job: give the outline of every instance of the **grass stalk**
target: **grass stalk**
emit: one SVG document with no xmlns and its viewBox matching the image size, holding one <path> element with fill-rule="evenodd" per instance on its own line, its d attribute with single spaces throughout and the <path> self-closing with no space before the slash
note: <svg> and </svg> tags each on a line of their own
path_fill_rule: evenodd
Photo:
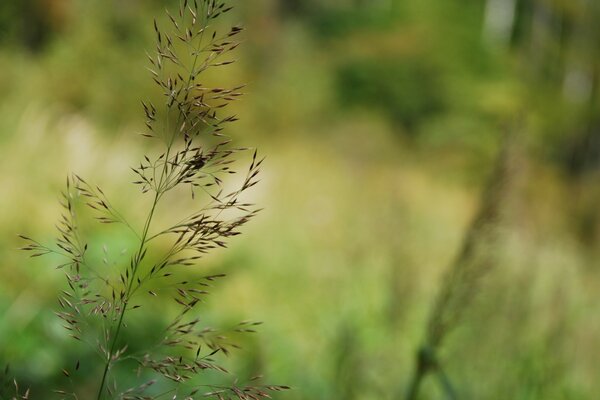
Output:
<svg viewBox="0 0 600 400">
<path fill-rule="evenodd" d="M 155 20 L 156 50 L 154 56 L 148 55 L 152 77 L 164 96 L 164 111 L 159 112 L 152 102 L 142 102 L 148 130 L 142 136 L 162 140 L 162 152 L 144 157 L 138 168 L 133 168 L 141 194 L 153 193 L 152 204 L 139 234 L 109 200 L 100 188 L 89 184 L 77 175 L 67 179 L 67 188 L 63 195 L 64 213 L 58 227 L 59 234 L 54 247 L 23 236 L 27 243 L 23 250 L 32 251 L 34 257 L 56 253 L 67 259 L 58 267 L 66 271 L 68 290 L 61 291 L 59 316 L 74 339 L 87 343 L 96 343 L 103 362 L 97 367 L 102 373 L 95 399 L 101 400 L 109 394 L 122 400 L 157 399 L 163 395 L 148 395 L 148 390 L 158 379 L 153 379 L 115 394 L 108 382 L 115 378 L 115 390 L 119 390 L 115 365 L 121 360 L 130 360 L 162 381 L 164 393 L 174 392 L 186 398 L 197 398 L 199 390 L 213 389 L 203 397 L 218 399 L 229 398 L 241 399 L 268 397 L 267 393 L 289 389 L 281 385 L 261 385 L 255 380 L 241 386 L 236 380 L 229 386 L 198 385 L 194 378 L 207 371 L 226 372 L 216 361 L 217 353 L 228 354 L 237 347 L 229 338 L 236 335 L 254 332 L 257 322 L 245 321 L 226 329 L 217 329 L 203 325 L 194 313 L 214 282 L 225 274 L 192 276 L 187 267 L 184 278 L 180 266 L 193 267 L 207 252 L 226 247 L 229 239 L 240 234 L 239 229 L 259 212 L 254 205 L 242 201 L 242 195 L 257 183 L 262 161 L 254 150 L 241 183 L 232 189 L 224 184 L 230 175 L 238 173 L 239 155 L 249 149 L 233 147 L 223 132 L 224 126 L 237 120 L 234 115 L 222 115 L 227 105 L 241 97 L 244 84 L 231 88 L 211 87 L 197 80 L 207 70 L 232 64 L 235 60 L 221 60 L 240 45 L 235 38 L 243 29 L 234 25 L 220 35 L 212 24 L 217 18 L 231 10 L 224 0 L 182 0 L 176 17 L 166 12 L 173 29 L 163 32 Z M 120 271 L 99 270 L 86 257 L 89 243 L 82 239 L 77 210 L 80 204 L 90 206 L 100 223 L 121 225 L 134 232 L 139 244 L 129 258 L 130 264 Z M 167 323 L 159 343 L 152 343 L 138 355 L 119 345 L 125 329 L 127 310 L 142 307 L 147 296 L 166 297 L 178 304 L 179 312 L 171 323 Z M 190 192 L 194 205 L 200 201 L 204 204 L 186 218 L 174 217 L 175 223 L 156 229 L 157 234 L 149 234 L 160 202 L 167 193 L 180 196 L 184 187 Z M 160 237 L 163 242 L 155 259 L 145 257 L 151 241 Z M 55 392 L 64 397 L 80 398 L 77 393 L 62 389 Z M 93 329 L 95 321 L 102 321 L 102 332 Z M 72 382 L 72 373 L 65 368 L 62 373 Z M 195 190 L 203 192 L 200 200 L 195 197 Z M 179 57 L 181 51 L 187 52 L 190 58 Z"/>
<path fill-rule="evenodd" d="M 440 384 L 448 399 L 457 399 L 457 394 L 441 366 L 437 355 L 442 347 L 444 341 L 461 322 L 466 311 L 472 302 L 481 284 L 481 279 L 497 265 L 497 249 L 506 206 L 514 179 L 515 138 L 509 134 L 504 137 L 502 149 L 496 160 L 494 171 L 489 178 L 481 200 L 479 209 L 464 238 L 461 250 L 447 271 L 427 323 L 424 344 L 416 351 L 414 370 L 405 398 L 407 400 L 417 400 L 423 379 L 434 372 L 437 376 Z"/>
<path fill-rule="evenodd" d="M 112 335 L 112 341 L 104 367 L 100 385 L 97 396 L 97 400 L 101 400 L 102 396 L 104 392 L 107 375 L 112 363 L 112 358 L 114 354 L 123 323 L 132 286 L 141 260 L 141 255 L 146 244 L 146 238 L 160 197 L 159 192 L 156 192 L 151 209 L 147 218 L 140 240 L 140 245 L 136 253 L 136 258 L 134 264 L 133 272 L 127 284 L 126 297 L 121 308 L 119 318 L 114 335 Z"/>
</svg>

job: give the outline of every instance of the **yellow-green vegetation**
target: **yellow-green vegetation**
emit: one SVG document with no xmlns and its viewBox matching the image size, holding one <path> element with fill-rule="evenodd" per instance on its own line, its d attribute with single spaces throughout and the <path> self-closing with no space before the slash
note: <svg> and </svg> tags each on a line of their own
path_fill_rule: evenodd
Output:
<svg viewBox="0 0 600 400">
<path fill-rule="evenodd" d="M 481 205 L 482 192 L 489 181 L 506 132 L 516 141 L 514 180 L 504 209 L 501 237 L 493 246 L 494 267 L 484 275 L 460 312 L 460 318 L 434 354 L 459 399 L 593 399 L 600 391 L 600 316 L 597 261 L 600 215 L 598 211 L 599 122 L 600 32 L 594 22 L 600 15 L 596 2 L 531 0 L 462 2 L 378 0 L 364 1 L 263 0 L 238 3 L 226 21 L 245 25 L 244 44 L 236 52 L 237 64 L 206 76 L 209 85 L 247 81 L 245 100 L 231 105 L 239 119 L 228 132 L 240 146 L 257 146 L 265 157 L 261 181 L 247 199 L 264 209 L 224 251 L 217 251 L 201 261 L 198 270 L 229 275 L 214 287 L 200 315 L 208 323 L 225 326 L 246 319 L 265 321 L 256 334 L 241 339 L 242 348 L 222 362 L 243 380 L 260 370 L 270 381 L 293 386 L 278 399 L 404 399 L 414 374 L 416 353 L 425 343 L 442 290 Z M 30 259 L 16 249 L 23 245 L 17 234 L 25 232 L 41 240 L 53 238 L 64 177 L 74 172 L 99 185 L 118 208 L 127 209 L 132 219 L 143 220 L 149 204 L 132 205 L 134 173 L 125 172 L 155 147 L 137 135 L 145 129 L 140 99 L 158 99 L 144 60 L 153 45 L 152 19 L 175 1 L 26 0 L 0 3 L 0 187 L 0 255 L 0 364 L 11 363 L 10 373 L 38 399 L 64 383 L 63 369 L 94 356 L 92 347 L 74 344 L 53 313 L 64 278 L 50 260 Z M 104 227 L 90 232 L 95 242 L 106 244 L 106 256 L 98 252 L 98 262 L 120 262 L 121 251 L 136 244 Z M 170 315 L 149 312 L 130 322 L 128 342 L 143 344 Z M 448 395 L 435 373 L 421 381 L 419 399 L 438 399 Z M 80 391 L 96 396 L 97 380 L 83 362 Z M 170 207 L 184 211 L 189 205 L 188 192 L 185 199 L 172 198 Z M 497 8 L 515 7 L 512 17 Z"/>
</svg>

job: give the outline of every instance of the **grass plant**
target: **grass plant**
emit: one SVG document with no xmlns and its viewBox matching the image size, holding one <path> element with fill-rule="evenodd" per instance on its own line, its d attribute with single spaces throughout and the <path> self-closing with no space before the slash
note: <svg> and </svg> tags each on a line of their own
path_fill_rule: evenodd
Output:
<svg viewBox="0 0 600 400">
<path fill-rule="evenodd" d="M 254 331 L 256 322 L 241 322 L 228 332 L 210 328 L 198 316 L 198 308 L 214 282 L 225 275 L 189 273 L 203 256 L 214 249 L 226 247 L 228 239 L 240 234 L 240 228 L 256 215 L 258 210 L 254 205 L 243 201 L 242 195 L 256 184 L 262 161 L 255 150 L 235 146 L 224 133 L 225 126 L 237 120 L 236 115 L 226 115 L 227 105 L 241 97 L 243 84 L 228 88 L 207 86 L 201 79 L 207 71 L 233 64 L 232 52 L 239 46 L 237 38 L 242 30 L 239 26 L 220 27 L 217 19 L 233 9 L 221 0 L 184 0 L 175 14 L 167 12 L 169 30 L 163 30 L 155 19 L 156 49 L 148 57 L 150 75 L 163 95 L 161 104 L 141 101 L 147 125 L 142 135 L 153 142 L 154 153 L 146 155 L 133 170 L 140 199 L 129 199 L 131 208 L 149 206 L 143 221 L 131 221 L 126 210 L 118 210 L 101 188 L 74 173 L 68 177 L 62 196 L 63 213 L 58 225 L 58 236 L 55 243 L 47 244 L 23 235 L 26 244 L 23 249 L 32 253 L 32 257 L 45 256 L 53 260 L 60 259 L 58 268 L 66 274 L 67 286 L 58 297 L 60 309 L 56 313 L 73 339 L 93 346 L 98 355 L 96 360 L 82 359 L 62 372 L 69 384 L 53 392 L 60 399 L 90 399 L 89 391 L 79 393 L 81 385 L 74 384 L 82 368 L 98 372 L 93 398 L 121 400 L 175 398 L 255 399 L 271 397 L 268 392 L 284 390 L 286 386 L 257 384 L 258 377 L 247 384 L 235 383 L 227 385 L 206 382 L 205 373 L 228 374 L 227 370 L 218 362 L 219 353 L 227 354 L 237 346 L 229 335 Z M 128 262 L 118 263 L 114 269 L 101 264 L 91 255 L 102 245 L 86 235 L 84 214 L 90 209 L 98 223 L 127 231 L 135 238 L 135 249 L 128 253 Z M 133 343 L 127 342 L 125 333 L 133 323 L 140 324 L 140 320 L 130 318 L 137 308 L 150 307 L 167 308 L 165 302 L 176 305 L 178 312 L 173 320 L 165 325 L 151 348 L 131 350 Z M 182 219 L 171 205 L 182 196 L 191 196 L 197 210 Z M 120 380 L 119 370 L 136 369 L 139 381 L 133 386 Z M 249 151 L 250 156 L 242 179 L 236 182 L 232 175 L 240 171 L 240 162 Z M 29 391 L 21 395 L 15 382 L 16 398 L 28 399 Z"/>
<path fill-rule="evenodd" d="M 494 171 L 489 178 L 480 203 L 479 209 L 463 240 L 462 247 L 454 261 L 447 270 L 427 322 L 423 343 L 417 351 L 415 356 L 414 371 L 405 396 L 405 400 L 417 400 L 423 379 L 430 374 L 435 374 L 442 390 L 450 400 L 460 398 L 456 390 L 443 367 L 439 354 L 446 339 L 460 324 L 481 286 L 481 279 L 498 265 L 498 249 L 502 233 L 502 223 L 505 218 L 506 206 L 513 185 L 515 173 L 515 139 L 508 135 L 504 139 L 503 147 L 496 161 Z"/>
</svg>

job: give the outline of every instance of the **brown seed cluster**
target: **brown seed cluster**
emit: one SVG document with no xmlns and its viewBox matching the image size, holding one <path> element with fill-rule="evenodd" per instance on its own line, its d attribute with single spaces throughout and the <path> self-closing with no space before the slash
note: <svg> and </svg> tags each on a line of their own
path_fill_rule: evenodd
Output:
<svg viewBox="0 0 600 400">
<path fill-rule="evenodd" d="M 58 226 L 59 235 L 54 245 L 45 245 L 26 236 L 21 237 L 28 242 L 22 249 L 33 252 L 34 257 L 50 254 L 59 255 L 66 260 L 57 267 L 65 271 L 68 287 L 58 296 L 59 309 L 56 313 L 73 338 L 95 347 L 99 355 L 99 377 L 97 399 L 154 399 L 168 395 L 172 398 L 192 399 L 209 397 L 219 399 L 248 399 L 271 398 L 269 392 L 284 390 L 286 386 L 248 384 L 226 387 L 197 384 L 196 377 L 206 370 L 229 374 L 218 362 L 219 353 L 227 354 L 238 346 L 230 339 L 238 333 L 254 332 L 255 322 L 244 322 L 224 331 L 205 326 L 196 312 L 213 283 L 225 275 L 217 274 L 192 278 L 182 275 L 182 267 L 192 267 L 205 254 L 213 249 L 226 247 L 228 239 L 240 234 L 240 228 L 259 212 L 254 205 L 241 200 L 243 194 L 257 183 L 262 161 L 254 150 L 241 183 L 232 189 L 227 176 L 236 173 L 241 154 L 249 149 L 232 146 L 232 141 L 224 135 L 225 125 L 237 120 L 236 115 L 223 115 L 228 105 L 242 96 L 243 84 L 228 88 L 207 86 L 199 81 L 205 71 L 235 63 L 229 54 L 240 45 L 235 39 L 243 29 L 235 25 L 220 32 L 214 27 L 215 19 L 233 9 L 222 0 L 184 0 L 175 16 L 167 12 L 171 29 L 163 31 L 155 20 L 156 46 L 154 54 L 148 54 L 152 78 L 163 95 L 163 101 L 156 105 L 149 101 L 142 101 L 147 130 L 141 135 L 158 141 L 162 149 L 155 154 L 146 155 L 133 171 L 142 196 L 152 196 L 151 206 L 139 230 L 112 204 L 102 190 L 75 174 L 68 179 L 62 202 L 64 211 Z M 99 247 L 96 243 L 88 242 L 78 226 L 80 213 L 84 205 L 90 208 L 98 222 L 124 227 L 135 234 L 139 244 L 126 263 L 117 266 L 116 272 L 96 263 L 87 250 Z M 123 338 L 129 313 L 143 306 L 157 297 L 170 300 L 180 311 L 172 322 L 165 327 L 159 342 L 146 351 L 132 352 Z M 190 191 L 194 202 L 202 202 L 197 210 L 187 217 L 166 227 L 157 227 L 155 217 L 167 196 L 181 196 L 183 187 Z M 134 362 L 141 378 L 153 375 L 133 388 L 121 387 L 118 373 L 120 366 Z M 73 368 L 66 368 L 61 372 L 72 383 L 77 377 L 81 362 Z M 61 398 L 80 398 L 76 390 L 60 389 L 53 392 Z M 160 386 L 170 390 L 157 395 L 155 388 Z M 161 246 L 154 246 L 160 237 Z"/>
</svg>

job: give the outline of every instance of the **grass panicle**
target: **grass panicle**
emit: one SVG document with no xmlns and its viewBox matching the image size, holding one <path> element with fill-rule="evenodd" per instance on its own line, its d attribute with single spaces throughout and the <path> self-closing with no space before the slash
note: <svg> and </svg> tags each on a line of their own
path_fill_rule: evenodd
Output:
<svg viewBox="0 0 600 400">
<path fill-rule="evenodd" d="M 217 248 L 225 248 L 230 238 L 240 234 L 240 228 L 256 215 L 259 210 L 252 204 L 243 202 L 242 195 L 257 183 L 262 160 L 254 150 L 238 186 L 234 187 L 228 177 L 239 172 L 238 166 L 247 148 L 236 147 L 224 133 L 226 125 L 237 120 L 236 115 L 226 115 L 227 106 L 242 95 L 243 84 L 229 88 L 206 86 L 200 79 L 207 70 L 224 67 L 235 62 L 231 54 L 239 45 L 237 38 L 243 29 L 235 25 L 225 29 L 217 25 L 217 18 L 233 9 L 221 0 L 184 0 L 175 14 L 167 12 L 169 29 L 163 30 L 155 19 L 156 48 L 148 57 L 150 75 L 164 97 L 161 103 L 141 101 L 147 128 L 142 136 L 157 141 L 158 152 L 145 156 L 133 170 L 140 197 L 151 197 L 149 209 L 144 220 L 137 223 L 129 220 L 111 202 L 102 189 L 75 174 L 68 178 L 61 202 L 63 211 L 58 227 L 58 236 L 54 244 L 46 245 L 22 235 L 27 244 L 22 249 L 32 252 L 33 257 L 51 254 L 60 256 L 64 261 L 57 266 L 66 273 L 67 287 L 59 294 L 57 315 L 73 339 L 91 344 L 98 353 L 98 377 L 96 399 L 144 399 L 175 398 L 256 399 L 270 397 L 269 392 L 284 390 L 286 386 L 256 384 L 255 380 L 246 385 L 219 386 L 200 384 L 196 378 L 206 370 L 228 373 L 217 361 L 218 353 L 227 354 L 237 347 L 228 334 L 253 332 L 257 323 L 243 322 L 227 331 L 220 331 L 204 325 L 197 316 L 196 310 L 214 282 L 225 275 L 216 274 L 191 277 L 182 274 L 182 267 L 193 267 L 203 255 Z M 113 224 L 133 233 L 138 245 L 118 271 L 111 272 L 96 264 L 88 254 L 99 245 L 90 241 L 79 227 L 81 213 L 86 212 L 85 205 L 100 224 Z M 166 326 L 156 346 L 141 352 L 132 352 L 124 338 L 129 313 L 157 297 L 174 302 L 180 309 L 173 321 Z M 170 197 L 187 193 L 201 206 L 188 216 L 166 226 L 158 226 L 157 213 L 173 214 L 165 205 Z M 122 387 L 118 372 L 121 365 L 131 366 L 132 362 L 137 369 L 141 380 L 135 387 Z M 74 367 L 61 371 L 69 381 L 75 380 L 81 364 L 92 360 L 79 360 Z M 54 392 L 60 398 L 84 398 L 73 389 L 62 388 Z M 154 386 L 169 389 L 157 395 Z"/>
<path fill-rule="evenodd" d="M 512 192 L 516 174 L 516 139 L 511 135 L 505 135 L 503 147 L 496 161 L 494 170 L 489 178 L 481 200 L 478 211 L 463 240 L 462 248 L 446 272 L 427 322 L 423 343 L 416 353 L 414 371 L 405 398 L 407 400 L 417 400 L 422 380 L 431 373 L 435 373 L 441 387 L 448 399 L 457 399 L 458 396 L 443 368 L 438 356 L 444 341 L 454 329 L 458 327 L 466 311 L 475 298 L 480 287 L 482 278 L 493 270 L 498 262 L 498 250 L 506 218 L 507 204 Z"/>
</svg>

